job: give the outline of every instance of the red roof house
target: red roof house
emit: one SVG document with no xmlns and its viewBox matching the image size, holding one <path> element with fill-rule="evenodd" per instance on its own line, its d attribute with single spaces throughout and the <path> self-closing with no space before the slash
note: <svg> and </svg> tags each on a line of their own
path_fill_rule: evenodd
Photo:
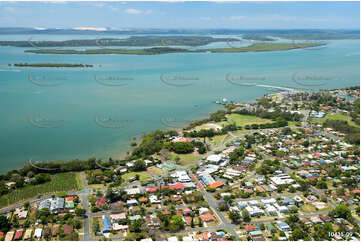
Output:
<svg viewBox="0 0 361 242">
<path fill-rule="evenodd" d="M 209 213 L 205 213 L 200 215 L 200 219 L 204 222 L 208 222 L 216 220 L 215 219 L 213 215 Z"/>
<path fill-rule="evenodd" d="M 17 230 L 13 239 L 16 240 L 20 240 L 22 237 L 24 231 L 22 230 L 24 229 L 20 229 L 18 230 Z"/>
<path fill-rule="evenodd" d="M 99 198 L 96 202 L 96 206 L 100 207 L 105 205 L 106 202 L 106 198 L 104 197 Z"/>
</svg>

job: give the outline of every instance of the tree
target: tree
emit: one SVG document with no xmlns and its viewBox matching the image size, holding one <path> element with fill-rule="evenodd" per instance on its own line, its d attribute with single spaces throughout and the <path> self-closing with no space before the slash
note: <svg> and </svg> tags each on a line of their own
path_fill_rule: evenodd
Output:
<svg viewBox="0 0 361 242">
<path fill-rule="evenodd" d="M 333 217 L 339 218 L 343 218 L 347 220 L 351 220 L 352 218 L 351 210 L 345 205 L 341 204 L 336 207 L 336 208 L 331 211 L 330 211 L 329 215 Z"/>
<path fill-rule="evenodd" d="M 194 228 L 195 226 L 194 221 L 194 217 L 192 215 L 191 222 L 191 228 Z"/>
<path fill-rule="evenodd" d="M 293 231 L 292 233 L 291 240 L 294 241 L 300 240 L 305 238 L 307 235 L 303 230 L 298 227 L 296 227 Z"/>
<path fill-rule="evenodd" d="M 29 209 L 30 207 L 30 205 L 29 201 L 28 201 L 24 203 L 24 207 L 25 209 Z"/>
<path fill-rule="evenodd" d="M 0 231 L 6 233 L 10 228 L 10 224 L 8 218 L 5 216 L 0 216 Z"/>
<path fill-rule="evenodd" d="M 145 171 L 147 166 L 146 167 L 146 163 L 145 162 L 141 160 L 137 160 L 134 164 L 133 169 L 133 171 Z"/>
<path fill-rule="evenodd" d="M 142 219 L 138 219 L 134 221 L 133 221 L 129 227 L 130 232 L 140 233 L 141 232 L 141 228 L 143 223 L 143 220 Z"/>
<path fill-rule="evenodd" d="M 184 222 L 181 216 L 179 215 L 173 215 L 170 220 L 169 224 L 168 228 L 169 226 L 170 231 L 178 231 L 184 228 Z"/>
<path fill-rule="evenodd" d="M 229 218 L 232 220 L 232 223 L 237 223 L 235 224 L 239 223 L 239 221 L 241 217 L 239 212 L 234 210 L 230 211 L 228 213 Z"/>
<path fill-rule="evenodd" d="M 250 215 L 248 211 L 243 211 L 242 215 L 244 222 L 250 222 L 251 220 L 251 219 Z"/>
<path fill-rule="evenodd" d="M 81 208 L 76 208 L 75 210 L 75 214 L 78 216 L 83 216 L 86 212 L 86 210 Z"/>
<path fill-rule="evenodd" d="M 94 219 L 92 226 L 92 229 L 95 235 L 99 230 L 100 228 L 100 225 L 98 219 Z"/>
<path fill-rule="evenodd" d="M 226 202 L 224 202 L 220 204 L 219 207 L 220 211 L 227 211 L 229 208 Z"/>
<path fill-rule="evenodd" d="M 177 142 L 173 143 L 173 151 L 178 154 L 183 154 L 190 153 L 194 151 L 194 145 L 192 143 L 184 142 Z"/>
</svg>

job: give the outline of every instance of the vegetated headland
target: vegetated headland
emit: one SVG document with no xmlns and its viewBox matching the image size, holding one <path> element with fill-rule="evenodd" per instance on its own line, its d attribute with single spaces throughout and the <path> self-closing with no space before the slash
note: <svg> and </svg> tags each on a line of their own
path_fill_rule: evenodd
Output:
<svg viewBox="0 0 361 242">
<path fill-rule="evenodd" d="M 32 39 L 20 41 L 0 41 L 0 46 L 28 47 L 84 47 L 86 46 L 93 47 L 100 46 L 98 47 L 115 46 L 138 46 L 142 47 L 157 46 L 200 46 L 205 45 L 216 42 L 236 41 L 239 39 L 231 38 L 215 38 L 207 36 L 132 36 L 128 38 L 108 38 L 88 39 L 57 41 L 37 41 Z"/>
<path fill-rule="evenodd" d="M 55 67 L 59 68 L 63 67 L 70 68 L 79 68 L 77 67 L 86 68 L 93 67 L 93 65 L 87 64 L 75 64 L 57 63 L 16 63 L 12 65 L 14 66 L 19 67 Z M 11 64 L 9 64 L 10 65 L 11 67 Z"/>
<path fill-rule="evenodd" d="M 44 54 L 119 54 L 142 55 L 155 55 L 159 54 L 180 53 L 228 53 L 249 52 L 272 51 L 277 51 L 297 49 L 310 48 L 322 46 L 327 44 L 319 42 L 321 43 L 296 43 L 298 44 L 290 43 L 255 43 L 251 45 L 245 47 L 233 48 L 222 48 L 200 49 L 194 50 L 181 48 L 163 47 L 159 47 L 139 49 L 98 49 L 76 50 L 42 49 L 28 50 L 24 51 L 29 53 Z"/>
</svg>

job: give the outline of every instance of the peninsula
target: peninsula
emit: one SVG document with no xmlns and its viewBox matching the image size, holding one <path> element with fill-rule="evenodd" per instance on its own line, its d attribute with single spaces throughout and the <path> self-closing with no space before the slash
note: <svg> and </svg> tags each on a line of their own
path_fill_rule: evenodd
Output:
<svg viewBox="0 0 361 242">
<path fill-rule="evenodd" d="M 180 53 L 228 53 L 249 52 L 272 51 L 277 51 L 297 49 L 318 47 L 326 45 L 323 43 L 262 43 L 255 43 L 245 47 L 237 47 L 236 45 L 229 48 L 221 48 L 201 49 L 193 50 L 182 48 L 162 47 L 158 47 L 139 49 L 96 49 L 78 50 L 50 49 L 46 49 L 24 50 L 28 53 L 45 54 L 119 54 L 142 55 L 155 55 L 159 54 Z"/>
</svg>

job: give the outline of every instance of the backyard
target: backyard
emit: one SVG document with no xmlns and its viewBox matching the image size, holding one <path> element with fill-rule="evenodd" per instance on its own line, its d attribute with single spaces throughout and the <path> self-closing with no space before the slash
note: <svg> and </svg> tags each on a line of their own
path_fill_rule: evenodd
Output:
<svg viewBox="0 0 361 242">
<path fill-rule="evenodd" d="M 51 181 L 47 182 L 37 185 L 28 185 L 22 188 L 18 188 L 5 195 L 0 197 L 0 207 L 4 207 L 18 202 L 28 200 L 26 199 L 34 198 L 40 194 L 47 194 L 61 191 L 65 191 L 78 190 L 82 188 L 79 177 L 80 173 L 67 172 L 69 173 L 59 173 L 51 176 Z"/>
</svg>

